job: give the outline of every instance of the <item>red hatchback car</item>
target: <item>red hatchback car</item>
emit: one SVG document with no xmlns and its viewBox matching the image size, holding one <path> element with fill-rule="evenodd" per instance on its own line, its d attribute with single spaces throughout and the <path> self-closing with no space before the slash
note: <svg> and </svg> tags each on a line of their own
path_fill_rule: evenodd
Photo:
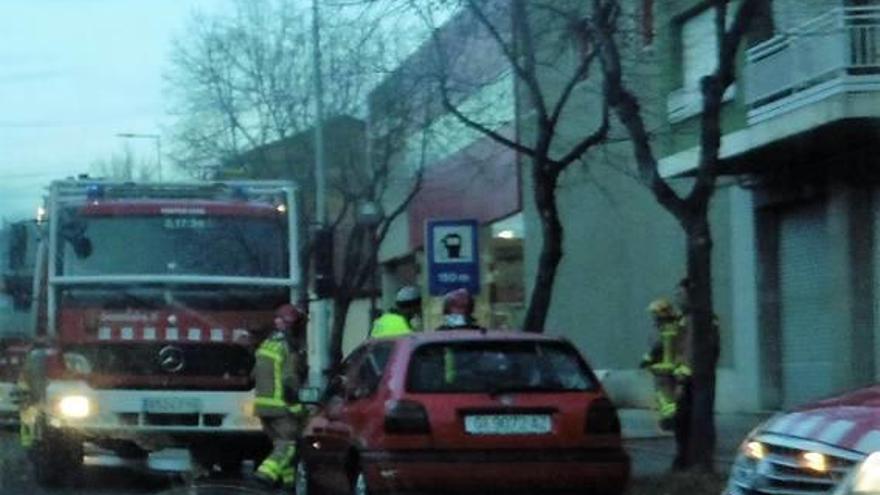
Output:
<svg viewBox="0 0 880 495">
<path fill-rule="evenodd" d="M 555 492 L 618 494 L 624 490 L 629 476 L 629 459 L 622 446 L 618 415 L 592 371 L 572 344 L 563 339 L 523 333 L 470 331 L 428 332 L 391 340 L 370 340 L 359 347 L 342 364 L 303 433 L 298 468 L 298 495 L 313 493 L 396 494 L 418 492 L 524 493 Z"/>
</svg>

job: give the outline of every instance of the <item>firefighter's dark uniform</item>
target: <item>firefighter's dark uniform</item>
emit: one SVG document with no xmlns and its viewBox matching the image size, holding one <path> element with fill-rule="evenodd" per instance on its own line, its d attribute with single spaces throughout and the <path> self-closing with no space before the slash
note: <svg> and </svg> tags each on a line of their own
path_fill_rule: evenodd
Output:
<svg viewBox="0 0 880 495">
<path fill-rule="evenodd" d="M 302 426 L 305 409 L 298 401 L 298 391 L 300 387 L 301 357 L 298 351 L 291 346 L 284 332 L 276 331 L 260 345 L 257 351 L 254 372 L 256 396 L 255 405 L 255 413 L 260 418 L 265 432 L 273 442 L 273 450 L 257 469 L 258 476 L 273 483 L 280 483 L 287 488 L 294 485 L 295 472 L 296 440 Z"/>
</svg>

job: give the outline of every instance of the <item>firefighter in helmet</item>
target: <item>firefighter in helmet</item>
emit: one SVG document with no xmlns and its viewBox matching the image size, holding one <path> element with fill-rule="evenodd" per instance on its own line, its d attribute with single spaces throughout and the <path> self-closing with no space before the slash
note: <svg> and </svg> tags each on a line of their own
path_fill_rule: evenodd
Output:
<svg viewBox="0 0 880 495">
<path fill-rule="evenodd" d="M 473 315 L 475 307 L 475 302 L 473 297 L 465 288 L 459 288 L 448 293 L 444 296 L 443 305 L 443 324 L 436 329 L 439 330 L 474 329 L 483 329 L 477 323 Z"/>
<path fill-rule="evenodd" d="M 641 367 L 649 370 L 654 377 L 655 389 L 655 402 L 658 410 L 660 427 L 665 430 L 672 430 L 676 425 L 676 418 L 685 386 L 689 381 L 691 375 L 689 342 L 686 327 L 681 324 L 681 315 L 668 299 L 661 298 L 650 303 L 648 310 L 653 317 L 658 334 L 658 339 L 642 360 Z"/>
<path fill-rule="evenodd" d="M 447 293 L 443 300 L 443 322 L 436 330 L 441 331 L 471 329 L 480 330 L 485 329 L 478 325 L 473 315 L 475 303 L 473 296 L 464 288 L 460 288 Z M 447 385 L 456 382 L 458 367 L 455 361 L 455 355 L 449 348 L 444 351 L 444 380 Z"/>
<path fill-rule="evenodd" d="M 273 449 L 257 468 L 256 476 L 259 481 L 269 485 L 290 488 L 294 486 L 295 470 L 296 442 L 304 420 L 305 407 L 298 402 L 298 394 L 301 383 L 304 356 L 296 342 L 299 336 L 305 329 L 307 318 L 306 314 L 294 305 L 284 304 L 276 310 L 274 321 L 275 331 L 257 348 L 253 373 L 255 381 L 255 414 L 260 418 L 264 431 L 272 441 Z"/>
<path fill-rule="evenodd" d="M 418 318 L 421 312 L 421 293 L 417 287 L 409 285 L 402 287 L 395 295 L 395 307 L 387 311 L 374 322 L 371 332 L 371 338 L 387 338 L 396 337 L 412 333 L 418 325 L 413 322 Z"/>
</svg>

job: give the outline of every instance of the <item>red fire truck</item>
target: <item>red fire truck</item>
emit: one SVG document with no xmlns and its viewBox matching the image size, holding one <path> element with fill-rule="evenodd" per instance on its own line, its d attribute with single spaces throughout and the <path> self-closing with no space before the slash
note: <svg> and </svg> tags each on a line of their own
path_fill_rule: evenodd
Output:
<svg viewBox="0 0 880 495">
<path fill-rule="evenodd" d="M 260 454 L 266 445 L 253 409 L 252 357 L 254 347 L 271 328 L 274 308 L 299 297 L 295 187 L 289 182 L 255 182 L 132 184 L 83 179 L 53 182 L 48 191 L 44 241 L 39 245 L 35 301 L 37 342 L 23 371 L 22 442 L 29 448 L 37 479 L 46 485 L 65 481 L 81 467 L 85 444 L 108 450 L 122 457 L 146 457 L 151 451 L 186 446 L 198 462 L 227 468 Z"/>
</svg>

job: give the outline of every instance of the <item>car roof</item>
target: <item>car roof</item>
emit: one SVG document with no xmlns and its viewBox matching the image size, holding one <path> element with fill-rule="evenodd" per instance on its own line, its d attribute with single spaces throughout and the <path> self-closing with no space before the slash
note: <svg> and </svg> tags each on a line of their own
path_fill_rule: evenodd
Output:
<svg viewBox="0 0 880 495">
<path fill-rule="evenodd" d="M 409 334 L 402 338 L 416 344 L 442 342 L 468 342 L 491 341 L 526 342 L 561 342 L 566 340 L 562 337 L 550 336 L 534 333 L 520 331 L 500 330 L 463 329 L 461 330 L 452 330 L 417 332 Z"/>
</svg>

